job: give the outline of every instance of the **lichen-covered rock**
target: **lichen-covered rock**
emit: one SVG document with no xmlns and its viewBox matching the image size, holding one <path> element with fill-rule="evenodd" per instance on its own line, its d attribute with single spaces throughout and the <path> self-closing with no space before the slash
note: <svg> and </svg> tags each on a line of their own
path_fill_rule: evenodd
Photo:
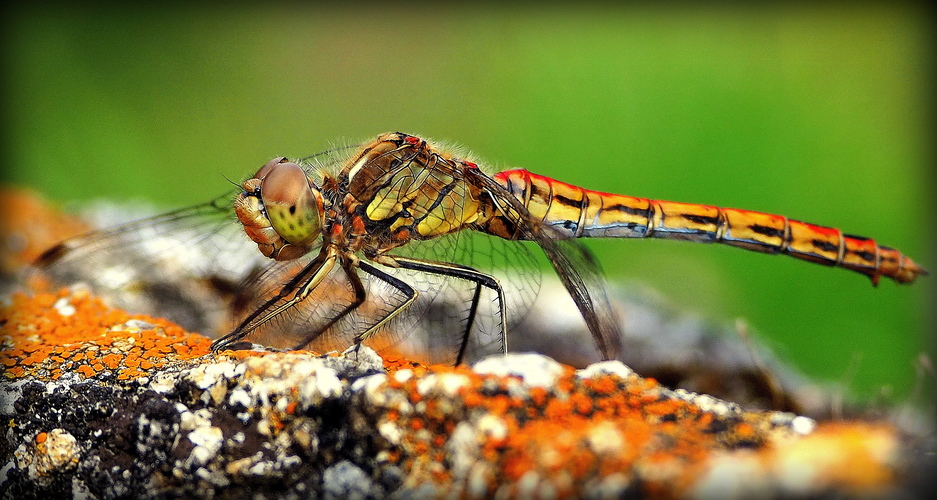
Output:
<svg viewBox="0 0 937 500">
<path fill-rule="evenodd" d="M 927 459 L 926 446 L 886 422 L 819 422 L 789 413 L 752 411 L 714 397 L 666 388 L 617 362 L 602 362 L 578 370 L 534 353 L 489 357 L 470 367 L 425 366 L 400 360 L 385 366 L 374 351 L 362 346 L 343 355 L 321 356 L 314 353 L 246 351 L 210 353 L 208 340 L 162 320 L 109 309 L 88 293 L 64 291 L 58 294 L 13 295 L 0 311 L 0 341 L 3 365 L 0 414 L 7 430 L 0 444 L 0 494 L 3 498 L 362 498 L 464 497 L 595 498 L 641 497 L 708 498 L 871 496 L 912 495 Z"/>
</svg>

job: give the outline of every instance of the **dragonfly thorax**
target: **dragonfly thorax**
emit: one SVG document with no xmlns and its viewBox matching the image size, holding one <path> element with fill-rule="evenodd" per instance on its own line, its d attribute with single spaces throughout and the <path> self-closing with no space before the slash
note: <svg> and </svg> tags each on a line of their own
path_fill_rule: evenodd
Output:
<svg viewBox="0 0 937 500">
<path fill-rule="evenodd" d="M 315 244 L 321 234 L 324 216 L 323 200 L 321 192 L 311 181 L 300 166 L 283 158 L 275 158 L 260 168 L 254 176 L 243 183 L 244 191 L 235 199 L 235 211 L 247 234 L 256 243 L 264 255 L 276 260 L 293 260 L 307 253 Z"/>
</svg>

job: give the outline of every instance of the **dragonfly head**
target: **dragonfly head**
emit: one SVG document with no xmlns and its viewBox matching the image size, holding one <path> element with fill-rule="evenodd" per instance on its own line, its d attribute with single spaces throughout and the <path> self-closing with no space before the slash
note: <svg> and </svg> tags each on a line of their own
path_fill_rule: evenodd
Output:
<svg viewBox="0 0 937 500">
<path fill-rule="evenodd" d="M 292 260 L 306 253 L 314 244 L 321 233 L 324 215 L 322 195 L 300 166 L 284 158 L 275 158 L 261 167 L 253 177 L 244 182 L 245 191 L 235 201 L 235 209 L 248 235 L 257 243 L 264 255 L 279 260 Z"/>
<path fill-rule="evenodd" d="M 309 243 L 318 237 L 322 227 L 322 198 L 320 193 L 309 181 L 304 170 L 295 163 L 281 162 L 266 171 L 261 183 L 261 198 L 272 226 L 287 242 L 298 245 Z M 267 164 L 260 171 L 267 169 Z"/>
</svg>

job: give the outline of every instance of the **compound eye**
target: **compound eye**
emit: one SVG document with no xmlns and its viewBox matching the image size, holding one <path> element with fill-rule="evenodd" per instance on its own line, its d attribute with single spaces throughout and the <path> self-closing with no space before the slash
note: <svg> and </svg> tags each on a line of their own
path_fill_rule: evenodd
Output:
<svg viewBox="0 0 937 500">
<path fill-rule="evenodd" d="M 266 163 L 254 174 L 253 178 L 264 179 L 269 172 L 275 167 L 279 164 L 289 162 L 285 157 L 278 157 L 271 160 Z"/>
<path fill-rule="evenodd" d="M 267 172 L 262 172 L 267 165 L 257 173 L 265 173 L 261 185 L 261 197 L 268 217 L 273 227 L 281 237 L 290 243 L 300 245 L 309 243 L 318 236 L 322 225 L 321 194 L 311 186 L 304 170 L 295 163 L 284 162 L 271 165 Z"/>
</svg>

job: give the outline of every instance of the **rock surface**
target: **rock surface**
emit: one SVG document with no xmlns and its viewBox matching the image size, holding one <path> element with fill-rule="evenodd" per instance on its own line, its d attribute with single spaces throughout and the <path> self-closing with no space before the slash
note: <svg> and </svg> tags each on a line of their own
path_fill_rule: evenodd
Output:
<svg viewBox="0 0 937 500">
<path fill-rule="evenodd" d="M 603 362 L 578 370 L 534 353 L 489 357 L 469 367 L 426 366 L 403 360 L 382 360 L 366 346 L 342 355 L 321 356 L 310 352 L 209 351 L 209 340 L 162 320 L 110 309 L 88 293 L 63 291 L 56 294 L 12 295 L 0 314 L 3 376 L 1 413 L 8 430 L 0 445 L 2 498 L 78 497 L 91 498 L 400 498 L 427 497 L 617 498 L 622 497 L 718 498 L 859 496 L 884 497 L 913 493 L 925 456 L 916 441 L 886 422 L 820 422 L 790 413 L 751 411 L 713 397 L 669 389 L 636 374 L 620 362 Z"/>
</svg>

